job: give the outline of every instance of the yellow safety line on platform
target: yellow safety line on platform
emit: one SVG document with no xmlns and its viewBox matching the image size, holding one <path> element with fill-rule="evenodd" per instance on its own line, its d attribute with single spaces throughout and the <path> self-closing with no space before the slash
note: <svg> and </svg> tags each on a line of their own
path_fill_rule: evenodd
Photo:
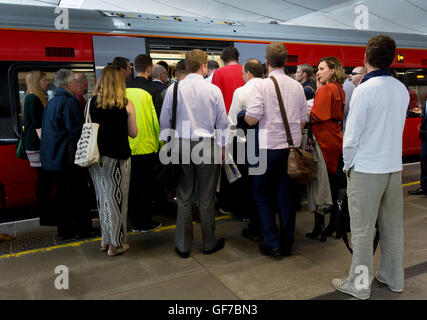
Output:
<svg viewBox="0 0 427 320">
<path fill-rule="evenodd" d="M 35 249 L 16 253 L 12 254 L 8 254 L 0 256 L 0 259 L 5 259 L 13 257 L 20 257 L 20 256 L 29 254 L 33 253 L 44 252 L 48 252 L 57 249 L 69 247 L 77 247 L 82 245 L 82 244 L 94 242 L 98 241 L 102 241 L 101 240 L 100 236 L 99 238 L 92 239 L 75 242 L 69 243 L 62 245 L 53 246 L 45 248 Z M 152 231 L 154 232 L 159 232 L 176 228 L 176 225 L 169 225 L 171 226 L 167 226 L 161 227 L 155 230 Z M 233 217 L 231 216 L 222 216 L 214 218 L 216 221 L 223 220 L 231 219 Z M 126 234 L 130 235 L 139 234 L 142 232 L 129 232 Z M 193 224 L 197 223 L 193 221 Z"/>
<path fill-rule="evenodd" d="M 420 181 L 416 181 L 414 182 L 409 183 L 405 184 L 402 184 L 402 187 L 405 187 L 413 185 L 420 184 Z"/>
<path fill-rule="evenodd" d="M 76 242 L 55 246 L 50 247 L 31 250 L 21 252 L 12 254 L 8 254 L 0 256 L 0 259 L 4 259 L 13 257 L 17 257 L 28 254 L 40 252 L 46 252 L 61 248 L 72 247 L 77 247 L 83 244 L 92 242 L 101 241 L 101 238 L 92 239 Z M 161 227 L 152 232 L 160 232 L 166 230 L 175 229 L 177 225 L 173 225 L 169 226 Z M 233 216 L 222 216 L 214 218 L 216 221 L 220 220 L 224 220 L 231 219 Z M 410 183 L 402 184 L 402 187 L 405 187 L 418 184 L 420 183 L 420 181 L 416 181 Z M 142 232 L 129 232 L 127 235 L 138 234 Z M 303 205 L 307 204 L 307 201 L 302 202 Z M 193 222 L 194 225 L 197 222 Z"/>
</svg>

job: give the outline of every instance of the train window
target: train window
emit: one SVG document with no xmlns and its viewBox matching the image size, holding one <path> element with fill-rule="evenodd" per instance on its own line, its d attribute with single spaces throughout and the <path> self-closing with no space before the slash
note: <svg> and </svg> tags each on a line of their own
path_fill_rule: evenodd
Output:
<svg viewBox="0 0 427 320">
<path fill-rule="evenodd" d="M 419 70 L 408 70 L 405 75 L 404 78 L 405 83 L 407 86 L 410 98 L 408 109 L 408 117 L 422 117 L 422 108 L 424 108 L 426 104 L 427 96 L 427 70 L 421 69 Z"/>
<path fill-rule="evenodd" d="M 0 61 L 0 118 L 10 117 L 11 115 L 11 111 L 9 95 L 8 88 L 9 90 L 8 81 L 8 70 L 11 64 L 10 62 L 4 61 Z"/>
<path fill-rule="evenodd" d="M 18 89 L 20 106 L 20 110 L 18 110 L 18 117 L 23 121 L 24 111 L 24 104 L 26 89 L 27 91 L 26 78 L 30 71 L 21 71 L 17 73 L 18 83 Z M 54 79 L 55 73 L 54 71 L 43 71 L 43 68 L 38 69 L 42 71 L 46 74 L 46 77 L 49 83 L 45 94 L 48 101 L 55 95 L 55 87 L 53 83 Z M 80 72 L 85 74 L 88 80 L 88 87 L 86 95 L 85 93 L 85 98 L 91 95 L 95 88 L 95 73 L 91 71 L 86 71 L 72 70 L 76 72 Z"/>
</svg>

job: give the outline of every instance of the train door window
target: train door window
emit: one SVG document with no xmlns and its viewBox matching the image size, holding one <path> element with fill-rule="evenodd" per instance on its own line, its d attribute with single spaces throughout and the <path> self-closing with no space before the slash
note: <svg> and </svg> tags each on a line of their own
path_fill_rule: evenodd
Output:
<svg viewBox="0 0 427 320">
<path fill-rule="evenodd" d="M 418 117 L 422 117 L 422 109 L 426 107 L 427 93 L 427 69 L 420 69 L 418 70 L 409 70 L 405 73 L 404 78 L 405 83 L 408 89 L 410 99 L 407 116 L 411 118 Z"/>
<path fill-rule="evenodd" d="M 21 121 L 23 121 L 24 113 L 24 102 L 27 88 L 26 79 L 27 76 L 31 70 L 19 71 L 17 75 L 18 83 L 18 90 L 20 107 L 18 110 L 18 116 Z M 54 79 L 56 71 L 52 71 L 48 70 L 44 71 L 42 66 L 41 68 L 36 68 L 33 70 L 40 70 L 45 73 L 47 79 L 49 84 L 47 88 L 45 94 L 47 101 L 54 97 L 56 88 L 54 84 Z M 86 94 L 84 95 L 86 99 L 94 91 L 95 87 L 95 74 L 93 71 L 85 70 L 71 69 L 72 71 L 81 73 L 85 74 L 85 75 L 88 80 L 88 88 Z"/>
</svg>

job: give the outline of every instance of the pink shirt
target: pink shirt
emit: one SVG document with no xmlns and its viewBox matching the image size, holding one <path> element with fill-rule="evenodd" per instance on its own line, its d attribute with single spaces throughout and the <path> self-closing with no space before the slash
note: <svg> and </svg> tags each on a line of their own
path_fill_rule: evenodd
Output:
<svg viewBox="0 0 427 320">
<path fill-rule="evenodd" d="M 277 97 L 276 91 L 272 80 L 268 78 L 256 83 L 245 114 L 259 120 L 259 149 L 284 149 L 289 147 Z M 298 148 L 301 144 L 301 122 L 307 122 L 307 104 L 303 88 L 301 84 L 288 76 L 281 69 L 272 71 L 268 76 L 274 76 L 278 82 L 286 112 L 293 140 L 294 146 Z M 266 134 L 263 134 L 262 129 L 266 129 Z"/>
</svg>

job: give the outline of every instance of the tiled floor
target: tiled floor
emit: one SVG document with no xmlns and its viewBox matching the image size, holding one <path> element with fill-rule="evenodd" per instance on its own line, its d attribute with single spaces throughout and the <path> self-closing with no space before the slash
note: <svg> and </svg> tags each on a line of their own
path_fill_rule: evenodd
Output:
<svg viewBox="0 0 427 320">
<path fill-rule="evenodd" d="M 94 240 L 74 246 L 64 247 L 45 252 L 28 253 L 17 257 L 0 256 L 0 299 L 167 299 L 180 300 L 193 299 L 224 300 L 247 299 L 289 300 L 300 299 L 349 299 L 350 297 L 334 291 L 330 284 L 332 278 L 345 276 L 351 263 L 351 256 L 341 240 L 330 238 L 324 243 L 307 239 L 303 235 L 312 228 L 312 214 L 304 211 L 297 214 L 296 239 L 293 256 L 276 261 L 260 255 L 255 243 L 241 237 L 240 232 L 247 224 L 234 218 L 217 221 L 217 235 L 227 238 L 225 249 L 212 255 L 204 255 L 201 251 L 201 235 L 199 223 L 194 226 L 194 238 L 190 259 L 182 259 L 173 252 L 175 228 L 147 234 L 129 234 L 130 250 L 122 256 L 112 258 L 99 251 L 99 241 Z M 401 294 L 392 293 L 384 286 L 374 282 L 370 299 L 427 299 L 427 213 L 427 197 L 405 195 L 405 259 L 404 264 L 406 272 L 405 292 Z M 14 230 L 17 237 L 54 235 L 54 229 L 37 227 L 37 222 L 30 222 L 26 225 L 0 226 L 0 232 Z M 69 270 L 69 290 L 57 290 L 54 285 L 57 275 L 54 268 L 59 265 L 66 265 Z M 377 266 L 380 253 L 379 249 L 374 259 Z"/>
</svg>

